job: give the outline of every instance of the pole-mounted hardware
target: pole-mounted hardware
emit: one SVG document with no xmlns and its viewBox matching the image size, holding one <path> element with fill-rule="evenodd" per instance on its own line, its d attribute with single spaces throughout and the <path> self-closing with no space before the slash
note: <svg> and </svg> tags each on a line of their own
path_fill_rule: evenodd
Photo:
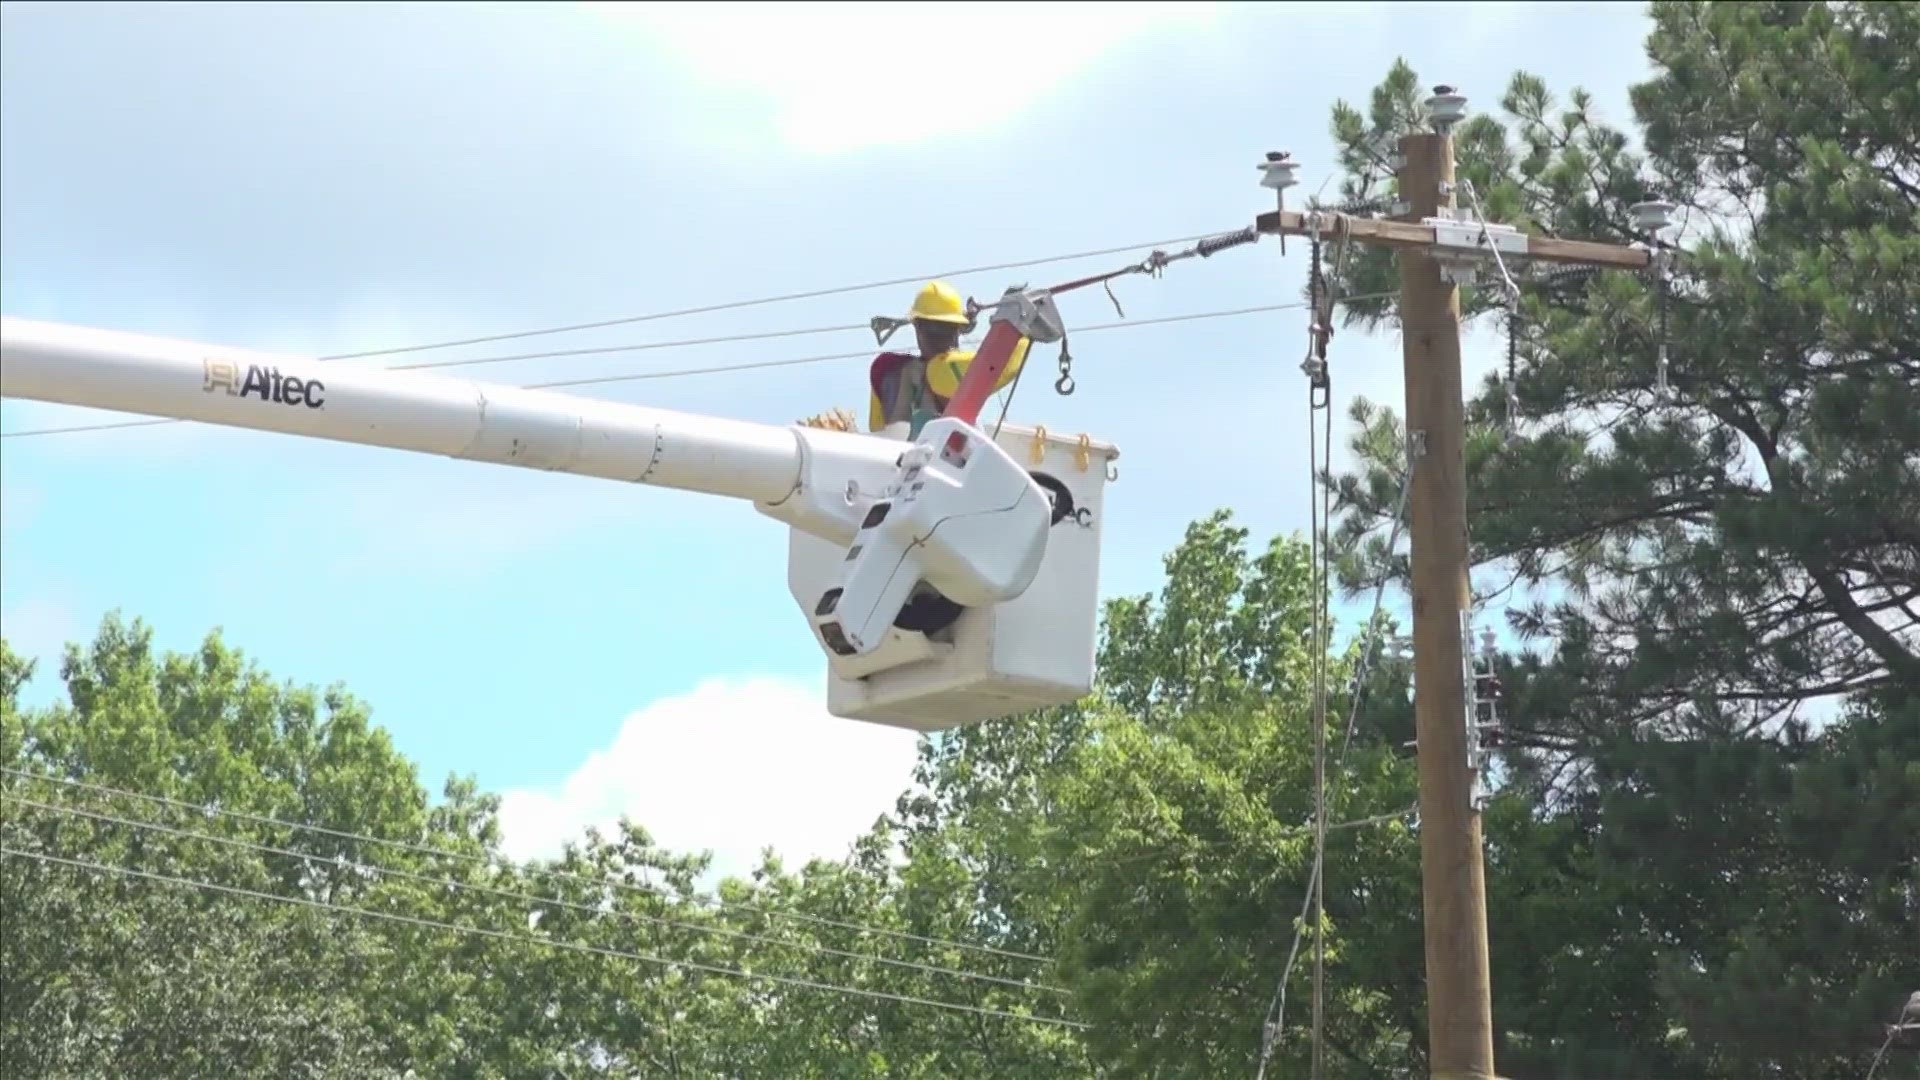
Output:
<svg viewBox="0 0 1920 1080">
<path fill-rule="evenodd" d="M 1634 204 L 1629 210 L 1634 227 L 1646 240 L 1633 246 L 1647 251 L 1650 256 L 1650 270 L 1654 277 L 1657 291 L 1656 370 L 1655 384 L 1657 392 L 1663 396 L 1669 391 L 1668 318 L 1673 250 L 1661 236 L 1670 227 L 1675 205 L 1655 198 Z"/>
<path fill-rule="evenodd" d="M 1298 183 L 1298 163 L 1293 161 L 1289 151 L 1269 151 L 1259 167 L 1262 173 L 1260 186 L 1275 190 L 1276 213 L 1285 213 L 1285 191 Z M 1281 253 L 1285 254 L 1285 234 L 1280 237 Z"/>
<path fill-rule="evenodd" d="M 1471 616 L 1463 612 L 1463 644 L 1465 701 L 1464 718 L 1466 730 L 1468 768 L 1473 773 L 1473 788 L 1470 798 L 1474 810 L 1481 811 L 1492 793 L 1488 775 L 1489 751 L 1501 745 L 1503 687 L 1497 673 L 1496 635 L 1490 628 L 1482 632 L 1479 651 L 1474 649 Z"/>
<path fill-rule="evenodd" d="M 1450 134 L 1452 130 L 1466 115 L 1467 97 L 1456 92 L 1453 86 L 1439 85 L 1425 102 L 1429 119 L 1436 133 L 1443 135 Z"/>
</svg>

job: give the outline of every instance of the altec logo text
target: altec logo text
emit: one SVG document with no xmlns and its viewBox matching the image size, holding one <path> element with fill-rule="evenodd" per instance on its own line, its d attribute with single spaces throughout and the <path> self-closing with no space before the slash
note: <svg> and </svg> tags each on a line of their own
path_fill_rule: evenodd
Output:
<svg viewBox="0 0 1920 1080">
<path fill-rule="evenodd" d="M 209 359 L 204 361 L 205 369 L 204 391 L 211 393 L 223 388 L 230 396 L 257 397 L 260 401 L 296 407 L 301 406 L 320 410 L 324 405 L 325 384 L 318 379 L 283 376 L 277 367 L 246 365 L 243 371 L 237 363 Z"/>
</svg>

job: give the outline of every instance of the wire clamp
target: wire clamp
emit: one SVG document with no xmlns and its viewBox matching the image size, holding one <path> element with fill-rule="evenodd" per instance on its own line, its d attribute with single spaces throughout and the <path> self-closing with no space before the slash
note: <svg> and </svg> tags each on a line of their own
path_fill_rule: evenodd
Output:
<svg viewBox="0 0 1920 1080">
<path fill-rule="evenodd" d="M 1305 218 L 1309 243 L 1309 347 L 1300 367 L 1308 379 L 1310 407 L 1316 411 L 1330 406 L 1330 378 L 1326 355 L 1330 332 L 1331 293 L 1324 274 L 1322 251 L 1322 232 L 1325 224 L 1323 214 L 1317 209 L 1306 212 Z"/>
<path fill-rule="evenodd" d="M 1011 324 L 1025 337 L 1036 343 L 1047 343 L 1065 338 L 1065 327 L 1052 293 L 1046 290 L 1029 290 L 1022 287 L 1010 288 L 996 306 L 995 321 L 1003 321 Z"/>
</svg>

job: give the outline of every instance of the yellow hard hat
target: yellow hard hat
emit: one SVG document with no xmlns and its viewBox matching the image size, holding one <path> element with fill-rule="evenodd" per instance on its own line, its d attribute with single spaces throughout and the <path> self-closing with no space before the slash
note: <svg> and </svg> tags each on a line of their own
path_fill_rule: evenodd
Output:
<svg viewBox="0 0 1920 1080">
<path fill-rule="evenodd" d="M 944 282 L 937 281 L 927 284 L 917 295 L 910 313 L 910 319 L 962 325 L 968 325 L 972 320 L 968 317 L 964 300 L 954 288 Z"/>
</svg>

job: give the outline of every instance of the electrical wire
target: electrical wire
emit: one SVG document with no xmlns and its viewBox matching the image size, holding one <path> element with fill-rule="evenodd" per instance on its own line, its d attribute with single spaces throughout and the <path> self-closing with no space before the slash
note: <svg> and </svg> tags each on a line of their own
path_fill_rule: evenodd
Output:
<svg viewBox="0 0 1920 1080">
<path fill-rule="evenodd" d="M 1321 534 L 1330 516 L 1329 494 L 1319 482 L 1319 408 L 1309 395 L 1308 436 L 1310 452 L 1309 473 L 1310 495 L 1318 493 L 1319 498 L 1310 498 L 1312 545 L 1311 576 L 1314 593 L 1313 652 L 1313 760 L 1314 834 L 1309 896 L 1310 920 L 1314 926 L 1313 999 L 1310 1080 L 1323 1080 L 1322 1042 L 1325 959 L 1324 910 L 1324 874 L 1327 806 L 1326 718 L 1329 640 L 1328 575 L 1330 538 Z M 1326 423 L 1329 469 L 1332 418 Z M 1323 388 L 1331 401 L 1330 380 L 1323 374 Z"/>
<path fill-rule="evenodd" d="M 1467 195 L 1481 230 L 1481 243 L 1492 255 L 1496 266 L 1502 278 L 1504 289 L 1512 300 L 1517 302 L 1521 291 L 1506 265 L 1498 244 L 1493 241 L 1489 223 L 1471 180 L 1463 179 L 1461 183 L 1462 190 Z"/>
<path fill-rule="evenodd" d="M 425 884 L 601 915 L 609 913 L 602 908 L 556 897 L 535 895 L 360 862 L 341 862 L 310 853 L 106 814 L 74 807 L 43 803 L 0 792 L 0 800 L 58 814 L 66 814 L 183 838 L 202 840 L 259 853 L 320 862 L 333 862 L 356 870 Z M 1026 981 L 834 948 L 816 943 L 783 940 L 721 927 L 710 927 L 675 919 L 617 910 L 610 913 L 629 920 L 845 958 L 922 971 L 929 974 L 946 975 L 1063 995 L 1063 990 Z"/>
<path fill-rule="evenodd" d="M 1469 201 L 1480 228 L 1482 245 L 1491 252 L 1500 275 L 1507 298 L 1507 366 L 1503 387 L 1506 410 L 1506 421 L 1509 437 L 1516 431 L 1518 419 L 1518 401 L 1516 383 L 1518 344 L 1522 297 L 1521 289 L 1508 269 L 1498 245 L 1492 239 L 1489 221 L 1485 214 L 1471 180 L 1462 179 L 1461 186 Z"/>
<path fill-rule="evenodd" d="M 1286 989 L 1296 962 L 1314 890 L 1319 884 L 1322 865 L 1317 861 L 1313 867 L 1297 925 L 1269 1013 L 1271 1019 L 1263 1048 L 1259 1075 L 1263 1076 L 1272 1049 L 1284 1032 Z M 1367 622 L 1361 660 L 1354 682 L 1346 735 L 1335 767 L 1343 768 L 1364 693 L 1365 680 L 1379 640 L 1378 617 L 1383 604 L 1386 576 L 1382 576 L 1377 586 L 1373 607 Z M 1417 451 L 1410 445 L 1407 470 L 1396 506 L 1394 526 L 1388 545 L 1389 556 L 1401 530 L 1405 506 L 1410 492 Z M 1387 821 L 1418 809 L 1417 805 L 1409 810 L 1382 816 Z M 1374 823 L 1382 819 L 1361 819 L 1361 823 Z"/>
<path fill-rule="evenodd" d="M 560 870 L 521 865 L 500 857 L 457 852 L 406 841 L 388 839 L 216 807 L 199 805 L 182 800 L 0 766 L 0 773 L 55 784 L 226 817 L 433 856 L 507 867 L 531 875 L 692 901 L 721 910 L 751 912 L 772 917 L 901 939 L 938 947 L 955 948 L 1051 965 L 1055 961 L 1038 955 L 853 923 L 800 913 L 729 902 L 698 895 L 687 897 L 666 888 L 642 882 L 626 882 Z"/>
<path fill-rule="evenodd" d="M 1312 483 L 1321 490 L 1318 527 L 1327 533 L 1319 537 L 1316 564 L 1315 606 L 1319 627 L 1316 654 L 1317 668 L 1314 697 L 1315 820 L 1313 890 L 1314 957 L 1310 1080 L 1322 1080 L 1324 1073 L 1324 1043 L 1325 915 L 1324 895 L 1327 830 L 1327 743 L 1326 719 L 1331 640 L 1331 618 L 1330 605 L 1332 492 L 1330 486 L 1320 484 L 1319 465 L 1313 462 Z M 1320 426 L 1324 445 L 1319 458 L 1331 472 L 1332 419 L 1330 414 Z M 1331 400 L 1330 380 L 1326 396 Z"/>
<path fill-rule="evenodd" d="M 907 1004 L 958 1011 L 1002 1019 L 1083 1030 L 1092 1025 L 1060 1018 L 1031 1016 L 979 1006 L 817 981 L 797 977 L 750 972 L 692 960 L 675 960 L 644 953 L 619 950 L 480 927 L 462 925 L 388 912 L 326 903 L 302 897 L 294 897 L 95 862 L 72 859 L 0 846 L 0 855 L 143 879 L 189 888 L 316 909 L 326 912 L 393 922 L 428 929 L 479 936 L 661 966 Z"/>
<path fill-rule="evenodd" d="M 1882 1061 L 1901 1029 L 1899 1024 L 1889 1026 L 1885 1038 L 1872 1059 L 1864 1080 L 1874 1080 Z"/>
<path fill-rule="evenodd" d="M 1202 241 L 1217 234 L 1203 233 L 1131 245 L 1077 252 L 822 289 L 743 300 L 602 321 L 444 341 L 388 349 L 332 354 L 315 358 L 321 362 L 371 358 L 657 321 L 678 317 L 735 310 L 797 300 L 845 294 L 936 279 L 1030 267 L 1124 253 L 1166 245 Z M 822 328 L 615 347 L 611 349 L 581 349 L 452 362 L 397 365 L 388 370 L 445 367 L 621 351 L 741 341 L 830 332 L 841 329 L 867 329 L 866 323 L 844 327 Z M 136 421 L 1 433 L 0 438 L 33 435 L 70 433 L 180 423 L 171 417 Z"/>
<path fill-rule="evenodd" d="M 815 364 L 872 357 L 871 349 L 784 359 L 585 377 L 523 384 L 522 389 L 553 389 L 728 373 Z M 1127 320 L 1089 325 L 1074 332 L 1083 333 L 1200 321 L 1298 309 L 1308 305 L 1296 302 L 1179 314 L 1145 319 Z M 186 422 L 172 418 L 153 418 L 0 432 L 0 440 L 175 424 Z M 578 355 L 621 352 L 655 347 L 655 342 L 636 345 L 610 346 L 578 351 Z M 1351 297 L 1351 300 L 1377 299 L 1398 294 L 1390 291 Z M 479 362 L 499 362 L 536 356 L 482 358 Z M 404 370 L 396 367 L 378 370 Z"/>
<path fill-rule="evenodd" d="M 1878 1071 L 1879 1067 L 1895 1040 L 1904 1033 L 1920 1030 L 1920 999 L 1920 991 L 1914 991 L 1904 1004 L 1894 1023 L 1888 1026 L 1885 1038 L 1873 1058 L 1864 1080 L 1873 1080 Z"/>
<path fill-rule="evenodd" d="M 529 360 L 567 358 L 616 352 L 641 351 L 789 338 L 869 329 L 867 324 L 861 323 L 772 331 L 744 333 L 667 341 L 658 341 L 610 347 L 587 347 L 464 359 L 418 362 L 390 365 L 382 369 L 392 371 L 423 370 L 484 365 Z"/>
<path fill-rule="evenodd" d="M 389 349 L 335 355 L 323 358 L 329 360 L 354 359 L 394 355 L 657 321 L 686 316 L 736 310 L 796 300 L 818 298 L 941 279 L 1030 267 L 1131 252 L 1142 249 L 1202 240 L 1216 234 L 1204 233 L 1143 243 L 913 275 L 863 283 L 721 303 L 649 314 L 525 331 L 497 334 Z"/>
<path fill-rule="evenodd" d="M 1320 413 L 1331 409 L 1330 370 L 1325 353 L 1332 336 L 1332 312 L 1338 300 L 1337 279 L 1344 274 L 1351 238 L 1344 217 L 1339 218 L 1341 236 L 1336 261 L 1335 284 L 1328 283 L 1323 266 L 1320 220 L 1317 214 L 1311 219 L 1310 243 L 1308 348 L 1300 369 L 1308 375 L 1308 411 L 1310 542 L 1310 582 L 1315 594 L 1312 631 L 1313 817 L 1314 840 L 1309 882 L 1279 988 L 1263 1029 L 1257 1080 L 1264 1080 L 1274 1047 L 1283 1032 L 1285 986 L 1298 955 L 1302 930 L 1309 919 L 1314 925 L 1314 951 L 1310 1080 L 1321 1080 L 1324 1068 L 1323 1040 L 1325 953 L 1324 924 L 1324 862 L 1327 828 L 1327 687 L 1331 626 L 1329 603 L 1332 497 L 1330 486 L 1321 484 L 1320 461 L 1323 455 L 1330 471 L 1333 420 L 1320 424 Z"/>
</svg>

